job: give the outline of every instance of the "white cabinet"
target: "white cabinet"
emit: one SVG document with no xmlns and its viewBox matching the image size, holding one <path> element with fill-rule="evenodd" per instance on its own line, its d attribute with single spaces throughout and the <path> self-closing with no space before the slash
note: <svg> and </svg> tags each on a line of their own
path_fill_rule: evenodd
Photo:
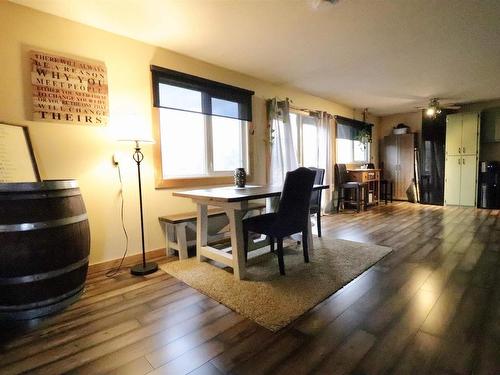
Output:
<svg viewBox="0 0 500 375">
<path fill-rule="evenodd" d="M 446 155 L 457 155 L 461 154 L 462 140 L 462 117 L 454 115 L 448 115 L 446 123 L 446 136 L 445 149 Z"/>
<path fill-rule="evenodd" d="M 477 190 L 476 185 L 477 187 L 477 157 L 474 155 L 466 155 L 462 156 L 461 167 L 461 180 L 460 201 L 460 205 L 465 206 L 475 206 L 476 204 Z"/>
<path fill-rule="evenodd" d="M 449 205 L 458 205 L 460 201 L 461 170 L 461 162 L 462 156 L 454 155 L 450 156 L 446 156 L 445 167 L 445 204 Z"/>
<path fill-rule="evenodd" d="M 445 188 L 445 205 L 476 206 L 478 153 L 479 141 L 479 113 L 474 112 L 472 113 L 460 113 L 447 116 L 446 137 Z"/>
</svg>

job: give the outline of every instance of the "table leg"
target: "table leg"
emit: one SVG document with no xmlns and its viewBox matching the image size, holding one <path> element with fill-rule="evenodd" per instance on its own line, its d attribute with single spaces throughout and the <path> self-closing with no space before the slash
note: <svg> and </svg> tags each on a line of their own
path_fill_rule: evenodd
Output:
<svg viewBox="0 0 500 375">
<path fill-rule="evenodd" d="M 244 243 L 243 234 L 243 227 L 242 220 L 246 212 L 232 208 L 227 208 L 226 213 L 229 219 L 230 228 L 231 232 L 231 243 L 233 263 L 233 268 L 234 276 L 238 279 L 245 279 L 245 271 L 246 267 L 245 262 Z"/>
<path fill-rule="evenodd" d="M 202 203 L 197 203 L 197 230 L 196 237 L 197 243 L 196 241 L 197 247 L 197 257 L 200 262 L 207 259 L 201 255 L 201 248 L 207 245 L 208 231 L 208 222 L 207 209 L 207 205 Z"/>
</svg>

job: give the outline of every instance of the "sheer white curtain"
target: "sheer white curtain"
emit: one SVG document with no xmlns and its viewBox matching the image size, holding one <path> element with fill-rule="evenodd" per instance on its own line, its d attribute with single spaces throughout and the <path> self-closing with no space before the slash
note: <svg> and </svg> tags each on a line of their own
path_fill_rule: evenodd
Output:
<svg viewBox="0 0 500 375">
<path fill-rule="evenodd" d="M 268 114 L 271 148 L 270 171 L 270 184 L 275 185 L 279 185 L 283 184 L 287 172 L 296 169 L 298 166 L 296 155 L 294 150 L 291 125 L 290 126 L 289 100 L 279 101 L 275 98 L 267 101 L 268 109 Z"/>
<path fill-rule="evenodd" d="M 332 172 L 334 149 L 333 150 L 334 129 L 333 116 L 326 112 L 319 112 L 319 115 L 317 119 L 318 149 L 318 167 L 326 170 L 325 171 L 324 184 L 328 184 L 332 187 L 323 191 L 321 204 L 323 212 L 329 212 L 333 210 L 332 203 L 333 179 Z"/>
</svg>

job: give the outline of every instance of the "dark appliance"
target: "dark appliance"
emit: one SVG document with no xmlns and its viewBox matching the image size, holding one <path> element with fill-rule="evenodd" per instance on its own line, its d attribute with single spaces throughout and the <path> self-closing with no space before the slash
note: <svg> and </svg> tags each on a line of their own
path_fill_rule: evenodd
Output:
<svg viewBox="0 0 500 375">
<path fill-rule="evenodd" d="M 420 163 L 419 168 L 420 174 L 419 178 L 420 196 L 420 203 L 427 204 L 440 205 L 444 205 L 444 176 L 445 154 L 446 126 L 446 115 L 453 111 L 444 110 L 439 114 L 434 118 L 428 118 L 423 112 L 422 121 L 422 126 L 420 150 Z"/>
<path fill-rule="evenodd" d="M 500 162 L 496 161 L 481 161 L 479 164 L 478 207 L 483 208 L 497 209 L 500 208 Z"/>
</svg>

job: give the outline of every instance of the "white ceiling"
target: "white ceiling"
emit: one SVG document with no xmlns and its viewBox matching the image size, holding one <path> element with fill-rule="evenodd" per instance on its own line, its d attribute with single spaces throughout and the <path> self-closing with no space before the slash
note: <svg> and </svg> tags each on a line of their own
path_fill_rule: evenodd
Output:
<svg viewBox="0 0 500 375">
<path fill-rule="evenodd" d="M 415 106 L 425 104 L 429 97 L 449 98 L 454 102 L 468 102 L 500 98 L 500 0 L 340 0 L 335 4 L 313 0 L 122 0 L 12 0 L 13 2 L 165 48 L 278 84 L 288 85 L 325 98 L 357 108 L 368 107 L 371 113 L 382 115 L 415 110 Z"/>
</svg>

